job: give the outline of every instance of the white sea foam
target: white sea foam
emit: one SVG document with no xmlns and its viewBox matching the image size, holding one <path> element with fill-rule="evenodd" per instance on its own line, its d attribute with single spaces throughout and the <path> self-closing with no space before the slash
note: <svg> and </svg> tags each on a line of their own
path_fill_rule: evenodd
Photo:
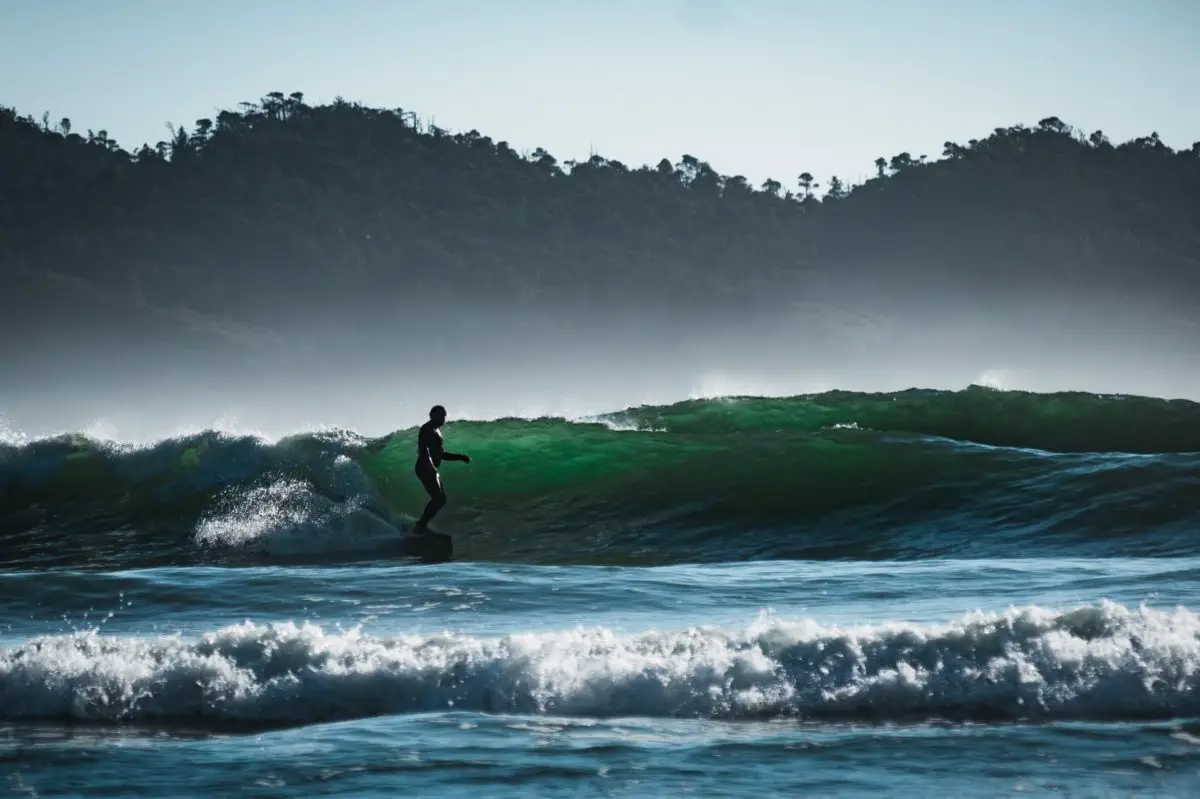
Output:
<svg viewBox="0 0 1200 799">
<path fill-rule="evenodd" d="M 16 447 L 24 446 L 28 443 L 29 437 L 24 433 L 18 430 L 13 429 L 9 420 L 4 416 L 0 414 L 0 445 L 4 445 Z"/>
<path fill-rule="evenodd" d="M 394 524 L 372 508 L 381 506 L 372 502 L 374 492 L 355 464 L 343 456 L 337 459 L 333 476 L 325 490 L 345 497 L 338 500 L 314 491 L 308 482 L 296 479 L 280 479 L 265 485 L 231 491 L 214 510 L 199 519 L 194 534 L 195 543 L 205 547 L 247 549 L 262 554 L 287 555 L 320 554 L 325 552 L 372 551 L 397 544 L 399 534 Z M 344 479 L 335 479 L 340 471 Z"/>
<path fill-rule="evenodd" d="M 453 634 L 383 637 L 293 623 L 265 626 L 248 622 L 214 631 L 201 639 L 113 637 L 92 632 L 38 638 L 0 653 L 0 719 L 197 720 L 293 723 L 450 709 L 556 715 L 745 718 L 1131 718 L 1194 715 L 1200 711 L 1200 616 L 1183 608 L 1165 611 L 1103 603 L 1062 613 L 1034 607 L 968 615 L 941 625 L 900 624 L 846 628 L 780 620 L 765 614 L 741 630 L 696 628 L 627 635 L 599 627 L 488 638 Z"/>
</svg>

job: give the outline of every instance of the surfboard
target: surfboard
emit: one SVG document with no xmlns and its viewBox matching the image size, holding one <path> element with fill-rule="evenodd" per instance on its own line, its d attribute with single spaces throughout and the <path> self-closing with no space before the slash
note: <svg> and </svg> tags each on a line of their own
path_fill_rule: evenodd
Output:
<svg viewBox="0 0 1200 799">
<path fill-rule="evenodd" d="M 406 555 L 417 558 L 424 562 L 443 562 L 453 559 L 453 542 L 451 536 L 431 531 L 421 535 L 408 535 L 402 539 L 402 550 Z"/>
</svg>

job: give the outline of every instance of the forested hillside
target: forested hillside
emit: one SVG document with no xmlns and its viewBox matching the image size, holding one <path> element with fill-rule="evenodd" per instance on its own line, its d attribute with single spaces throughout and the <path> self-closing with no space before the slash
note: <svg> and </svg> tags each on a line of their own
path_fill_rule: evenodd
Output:
<svg viewBox="0 0 1200 799">
<path fill-rule="evenodd" d="M 320 303 L 331 308 L 384 307 L 438 299 L 516 307 L 559 304 L 587 309 L 635 303 L 690 308 L 774 307 L 804 298 L 807 292 L 883 288 L 889 291 L 978 293 L 999 298 L 1024 292 L 1141 292 L 1190 303 L 1200 292 L 1200 144 L 1175 152 L 1154 134 L 1115 144 L 1099 131 L 1083 134 L 1056 118 L 998 129 L 975 141 L 945 143 L 942 153 L 881 156 L 874 177 L 860 185 L 809 173 L 751 186 L 743 177 L 720 174 L 697 154 L 637 167 L 596 155 L 583 162 L 561 162 L 542 148 L 524 153 L 475 131 L 456 133 L 430 126 L 410 111 L 367 108 L 347 101 L 311 107 L 297 94 L 276 93 L 189 125 L 173 125 L 171 140 L 126 150 L 101 131 L 77 131 L 68 119 L 34 118 L 5 107 L 0 114 L 0 250 L 8 317 L 95 311 L 98 303 L 124 308 L 135 325 L 140 314 L 168 308 L 175 319 L 212 315 L 248 323 Z"/>
</svg>

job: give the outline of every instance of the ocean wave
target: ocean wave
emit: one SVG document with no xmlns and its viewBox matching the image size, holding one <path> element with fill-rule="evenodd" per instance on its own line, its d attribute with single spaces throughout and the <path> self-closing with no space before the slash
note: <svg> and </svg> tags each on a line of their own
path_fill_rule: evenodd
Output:
<svg viewBox="0 0 1200 799">
<path fill-rule="evenodd" d="M 1200 404 L 1075 394 L 1046 395 L 974 389 L 958 392 L 832 393 L 783 399 L 735 398 L 631 409 L 589 421 L 518 419 L 452 423 L 446 430 L 453 447 L 473 454 L 472 465 L 448 464 L 444 473 L 451 503 L 438 522 L 465 539 L 464 558 L 531 562 L 644 564 L 760 558 L 830 558 L 1003 557 L 1016 553 L 1094 555 L 1191 555 L 1200 518 Z M 281 557 L 333 559 L 395 554 L 396 540 L 426 501 L 412 473 L 415 430 L 404 430 L 374 442 L 344 430 L 302 434 L 274 440 L 209 431 L 133 448 L 78 435 L 0 445 L 0 565 L 100 567 Z"/>
<path fill-rule="evenodd" d="M 1191 611 L 1132 608 L 1106 602 L 1061 612 L 1035 607 L 973 613 L 940 625 L 823 626 L 812 621 L 786 621 L 764 614 L 742 630 L 699 627 L 621 635 L 600 627 L 485 638 L 453 634 L 381 637 L 350 631 L 328 631 L 314 624 L 241 624 L 217 630 L 198 639 L 114 637 L 91 632 L 41 637 L 0 653 L 0 719 L 283 725 L 446 710 L 595 717 L 633 716 L 729 719 L 959 720 L 1144 719 L 1200 714 L 1200 616 Z"/>
</svg>

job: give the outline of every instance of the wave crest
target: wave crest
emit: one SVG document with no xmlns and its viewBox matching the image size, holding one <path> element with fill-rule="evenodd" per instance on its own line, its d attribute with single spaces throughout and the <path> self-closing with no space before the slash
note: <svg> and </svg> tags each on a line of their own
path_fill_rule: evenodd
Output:
<svg viewBox="0 0 1200 799">
<path fill-rule="evenodd" d="M 632 409 L 588 422 L 544 419 L 454 423 L 447 434 L 455 448 L 473 453 L 473 465 L 448 464 L 445 475 L 451 504 L 439 519 L 446 532 L 467 534 L 463 558 L 548 563 L 640 564 L 773 558 L 1003 557 L 1032 549 L 1044 554 L 1153 556 L 1191 554 L 1200 517 L 1200 404 L 1075 394 L 1045 395 L 972 389 L 963 392 L 831 393 L 783 399 L 744 398 Z M 427 501 L 412 473 L 414 429 L 372 442 L 342 431 L 292 436 L 275 441 L 209 432 L 138 447 L 123 447 L 74 435 L 0 447 L 0 563 L 34 566 L 66 565 L 104 568 L 274 556 L 334 558 L 393 553 L 398 532 Z"/>
<path fill-rule="evenodd" d="M 621 635 L 604 628 L 530 633 L 491 639 L 459 635 L 377 637 L 359 631 L 328 632 L 313 624 L 234 625 L 193 640 L 108 637 L 93 632 L 39 638 L 0 654 L 0 718 L 289 725 L 381 715 L 451 710 L 592 717 L 639 716 L 757 719 L 777 718 L 877 720 L 1124 719 L 1162 718 L 1200 713 L 1200 616 L 1184 609 L 1165 611 L 1104 603 L 1061 612 L 1026 606 L 1001 613 L 977 613 L 937 626 L 826 627 L 811 621 L 788 622 L 764 615 L 743 630 L 700 628 Z"/>
</svg>

